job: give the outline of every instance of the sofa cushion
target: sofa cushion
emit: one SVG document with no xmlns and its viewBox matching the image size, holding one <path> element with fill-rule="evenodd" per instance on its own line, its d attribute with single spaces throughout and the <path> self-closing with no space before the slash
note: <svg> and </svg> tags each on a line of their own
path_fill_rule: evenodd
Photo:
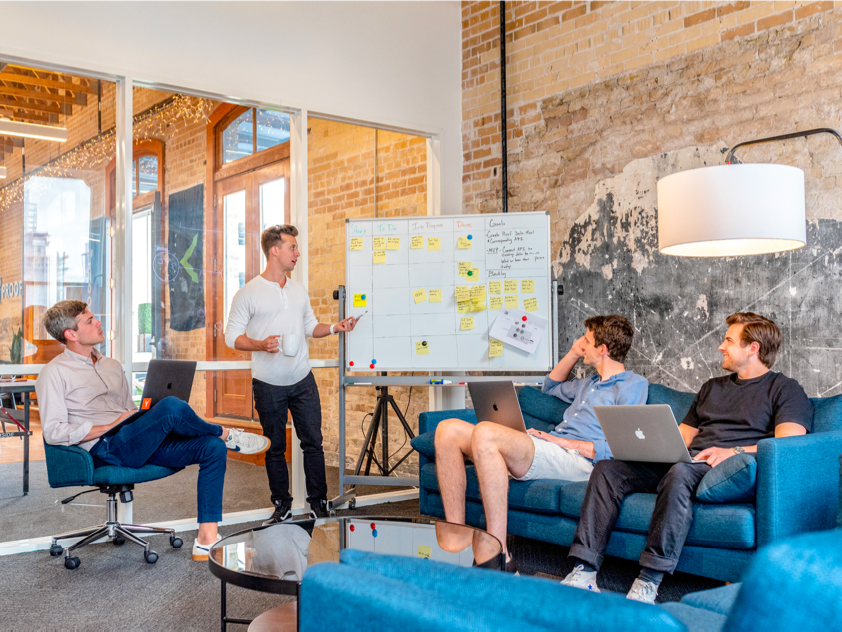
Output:
<svg viewBox="0 0 842 632">
<path fill-rule="evenodd" d="M 680 425 L 691 406 L 696 394 L 688 392 L 678 391 L 659 384 L 649 384 L 647 405 L 660 404 L 666 404 L 670 406 L 676 420 Z"/>
<path fill-rule="evenodd" d="M 429 459 L 435 460 L 435 431 L 431 431 L 420 434 L 412 439 L 410 443 L 415 450 Z"/>
<path fill-rule="evenodd" d="M 537 387 L 525 386 L 518 391 L 518 398 L 527 428 L 535 428 L 547 431 L 562 422 L 564 413 L 570 405 L 556 397 L 542 393 Z"/>
<path fill-rule="evenodd" d="M 756 538 L 755 509 L 753 505 L 742 504 L 719 505 L 694 503 L 694 517 L 686 543 L 690 545 L 739 549 L 750 549 L 755 547 Z M 626 497 L 615 528 L 619 530 L 632 533 L 647 534 L 657 495 L 648 493 L 635 493 Z M 560 510 L 562 514 L 571 518 L 578 519 L 588 482 L 576 482 L 564 485 L 560 490 Z"/>
<path fill-rule="evenodd" d="M 823 398 L 811 398 L 814 408 L 814 418 L 812 430 L 813 433 L 842 430 L 842 394 L 831 397 Z"/>
<path fill-rule="evenodd" d="M 752 454 L 744 453 L 730 457 L 709 471 L 702 479 L 697 487 L 696 500 L 709 503 L 752 502 L 756 499 L 756 484 L 757 462 L 756 457 Z"/>
</svg>

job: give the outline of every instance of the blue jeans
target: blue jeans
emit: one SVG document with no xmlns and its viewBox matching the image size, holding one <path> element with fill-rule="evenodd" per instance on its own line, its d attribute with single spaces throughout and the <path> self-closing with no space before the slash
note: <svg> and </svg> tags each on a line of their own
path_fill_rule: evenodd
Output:
<svg viewBox="0 0 842 632">
<path fill-rule="evenodd" d="M 254 402 L 264 434 L 271 440 L 271 446 L 266 453 L 265 464 L 273 503 L 291 502 L 292 497 L 289 491 L 289 477 L 285 457 L 287 415 L 291 411 L 294 426 L 302 447 L 307 496 L 307 501 L 314 505 L 327 498 L 327 490 L 324 453 L 322 443 L 320 398 L 314 376 L 312 371 L 298 383 L 287 386 L 277 386 L 253 379 Z"/>
<path fill-rule="evenodd" d="M 224 479 L 227 462 L 227 449 L 220 437 L 223 431 L 221 426 L 208 423 L 198 417 L 188 404 L 175 397 L 167 397 L 154 406 L 137 420 L 122 428 L 115 435 L 101 438 L 92 448 L 90 452 L 98 466 L 109 465 L 136 468 L 149 464 L 173 468 L 179 468 L 194 464 L 200 465 L 197 486 L 198 523 L 219 522 L 222 518 L 222 503 Z"/>
</svg>

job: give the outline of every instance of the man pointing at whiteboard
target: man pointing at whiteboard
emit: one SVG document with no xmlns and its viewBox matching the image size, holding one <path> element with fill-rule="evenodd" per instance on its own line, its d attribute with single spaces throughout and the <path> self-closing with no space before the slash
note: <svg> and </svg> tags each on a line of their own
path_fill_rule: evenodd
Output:
<svg viewBox="0 0 842 632">
<path fill-rule="evenodd" d="M 254 403 L 264 433 L 272 442 L 265 459 L 272 500 L 276 510 L 264 525 L 287 521 L 291 518 L 292 497 L 289 491 L 289 477 L 285 458 L 287 417 L 289 411 L 303 451 L 307 498 L 313 518 L 327 516 L 327 491 L 324 454 L 322 443 L 320 398 L 315 379 L 310 367 L 307 337 L 322 338 L 335 333 L 352 331 L 355 325 L 353 317 L 332 325 L 319 323 L 312 310 L 306 287 L 286 276 L 293 270 L 300 256 L 296 239 L 298 231 L 293 225 L 278 225 L 267 228 L 261 235 L 261 247 L 266 258 L 266 269 L 240 289 L 233 298 L 225 333 L 225 344 L 240 351 L 252 351 L 252 368 Z"/>
</svg>

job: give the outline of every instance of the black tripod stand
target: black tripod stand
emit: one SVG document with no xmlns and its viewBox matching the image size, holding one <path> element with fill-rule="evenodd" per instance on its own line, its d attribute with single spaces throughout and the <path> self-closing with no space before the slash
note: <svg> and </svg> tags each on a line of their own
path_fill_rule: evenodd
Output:
<svg viewBox="0 0 842 632">
<path fill-rule="evenodd" d="M 382 476 L 389 476 L 413 453 L 412 449 L 390 468 L 389 461 L 388 412 L 390 405 L 402 425 L 406 434 L 411 440 L 415 436 L 413 432 L 395 401 L 393 396 L 388 393 L 388 387 L 379 385 L 376 389 L 378 392 L 377 401 L 374 411 L 372 421 L 366 434 L 362 450 L 355 468 L 354 476 L 359 476 L 365 460 L 365 475 L 369 476 L 372 463 L 376 464 Z M 375 455 L 375 449 L 378 429 L 381 435 L 382 458 L 379 462 Z"/>
</svg>

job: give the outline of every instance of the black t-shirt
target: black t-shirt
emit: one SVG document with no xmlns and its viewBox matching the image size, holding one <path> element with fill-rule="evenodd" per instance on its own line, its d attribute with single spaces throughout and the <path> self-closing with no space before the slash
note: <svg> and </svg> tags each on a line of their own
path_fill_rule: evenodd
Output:
<svg viewBox="0 0 842 632">
<path fill-rule="evenodd" d="M 689 449 L 693 455 L 709 447 L 720 447 L 727 448 L 756 445 L 761 439 L 773 437 L 777 425 L 783 423 L 796 423 L 811 431 L 813 418 L 813 406 L 803 389 L 797 381 L 777 372 L 770 371 L 760 377 L 744 380 L 738 379 L 736 374 L 711 379 L 702 386 L 682 423 L 698 429 L 699 433 L 690 444 Z"/>
</svg>

